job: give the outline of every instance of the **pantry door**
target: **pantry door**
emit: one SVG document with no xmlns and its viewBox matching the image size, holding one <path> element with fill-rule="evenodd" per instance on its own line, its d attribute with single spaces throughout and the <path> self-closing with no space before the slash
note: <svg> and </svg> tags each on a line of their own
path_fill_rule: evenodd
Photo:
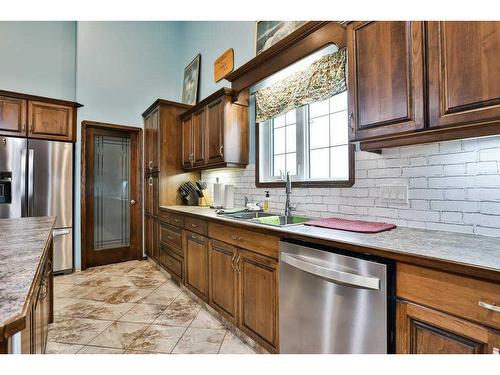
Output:
<svg viewBox="0 0 500 375">
<path fill-rule="evenodd" d="M 82 237 L 82 269 L 91 267 L 141 258 L 142 246 L 141 178 L 141 148 L 142 130 L 137 128 L 83 121 L 82 126 Z"/>
</svg>

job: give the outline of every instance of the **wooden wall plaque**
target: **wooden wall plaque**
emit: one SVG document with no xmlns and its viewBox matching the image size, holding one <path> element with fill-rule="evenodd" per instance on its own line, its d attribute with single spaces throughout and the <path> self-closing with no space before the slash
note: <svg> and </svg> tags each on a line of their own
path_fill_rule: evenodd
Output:
<svg viewBox="0 0 500 375">
<path fill-rule="evenodd" d="M 214 78 L 215 82 L 222 80 L 226 76 L 233 71 L 234 67 L 234 51 L 232 47 L 226 51 L 219 57 L 218 57 L 214 63 Z"/>
</svg>

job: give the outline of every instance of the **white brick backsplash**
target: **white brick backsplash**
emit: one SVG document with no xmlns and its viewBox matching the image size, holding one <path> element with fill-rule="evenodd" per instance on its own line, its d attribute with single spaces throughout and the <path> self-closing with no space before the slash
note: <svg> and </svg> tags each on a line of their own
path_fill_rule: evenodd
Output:
<svg viewBox="0 0 500 375">
<path fill-rule="evenodd" d="M 326 217 L 333 216 L 342 218 L 389 222 L 397 225 L 500 237 L 500 136 L 383 149 L 381 154 L 359 151 L 355 152 L 355 185 L 351 188 L 292 188 L 292 204 L 300 203 L 296 213 L 313 217 Z M 245 169 L 230 169 L 203 171 L 201 176 L 209 185 L 210 191 L 217 176 L 222 183 L 235 185 L 235 203 L 241 205 L 245 196 L 252 200 L 263 201 L 266 190 L 270 190 L 271 208 L 273 212 L 283 213 L 285 197 L 283 188 L 259 189 L 255 187 L 255 165 L 251 164 Z M 409 205 L 393 205 L 380 201 L 380 186 L 408 186 Z"/>
<path fill-rule="evenodd" d="M 497 148 L 482 150 L 479 153 L 479 161 L 499 161 L 500 159 L 500 146 L 499 148 L 497 144 Z"/>
<path fill-rule="evenodd" d="M 443 166 L 441 165 L 438 165 L 434 166 L 427 166 L 417 167 L 403 168 L 403 171 L 402 176 L 405 177 L 417 177 L 438 176 L 443 175 Z"/>
<path fill-rule="evenodd" d="M 446 154 L 434 155 L 429 157 L 429 164 L 432 165 L 461 164 L 460 163 L 472 162 L 476 161 L 477 153 L 472 151 L 470 152 L 458 153 Z"/>
</svg>

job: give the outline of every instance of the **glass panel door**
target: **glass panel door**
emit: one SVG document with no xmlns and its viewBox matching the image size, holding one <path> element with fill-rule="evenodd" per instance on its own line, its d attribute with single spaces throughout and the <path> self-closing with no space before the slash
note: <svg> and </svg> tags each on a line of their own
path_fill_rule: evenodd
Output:
<svg viewBox="0 0 500 375">
<path fill-rule="evenodd" d="M 131 153 L 131 140 L 127 137 L 100 135 L 95 134 L 94 139 L 94 184 L 93 188 L 94 196 L 94 251 L 100 251 L 113 248 L 117 248 L 130 246 L 130 175 Z"/>
</svg>

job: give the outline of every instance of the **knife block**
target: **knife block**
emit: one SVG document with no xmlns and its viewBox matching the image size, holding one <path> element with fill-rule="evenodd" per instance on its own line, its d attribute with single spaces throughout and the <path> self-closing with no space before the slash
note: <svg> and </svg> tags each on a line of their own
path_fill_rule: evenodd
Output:
<svg viewBox="0 0 500 375">
<path fill-rule="evenodd" d="M 190 192 L 188 196 L 183 198 L 185 199 L 184 200 L 188 206 L 198 206 L 198 196 L 196 192 Z"/>
</svg>

